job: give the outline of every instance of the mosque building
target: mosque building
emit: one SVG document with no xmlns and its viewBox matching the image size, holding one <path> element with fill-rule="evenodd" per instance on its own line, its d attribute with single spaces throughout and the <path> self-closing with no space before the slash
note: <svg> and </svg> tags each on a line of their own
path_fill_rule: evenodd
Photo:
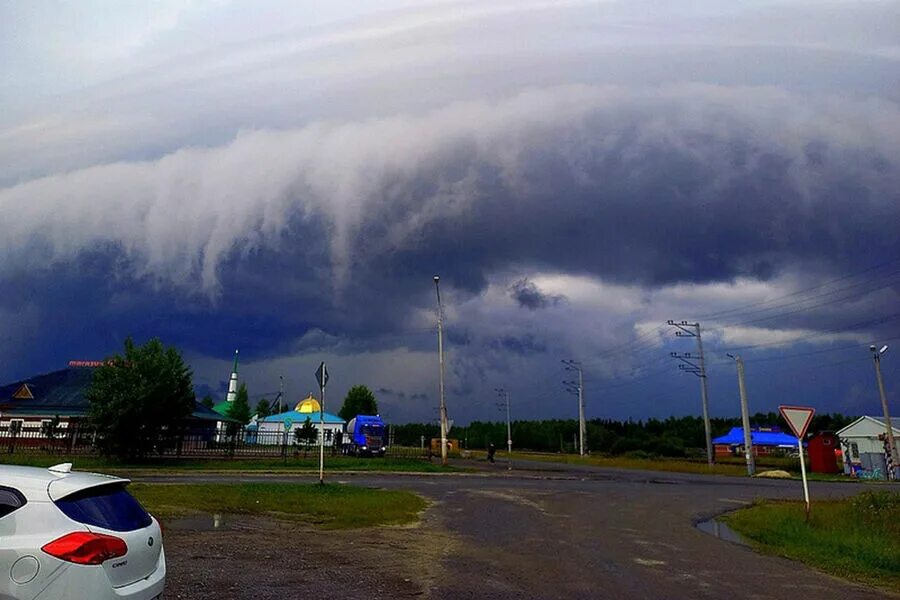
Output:
<svg viewBox="0 0 900 600">
<path fill-rule="evenodd" d="M 258 422 L 258 444 L 279 444 L 283 443 L 285 433 L 287 433 L 287 443 L 291 444 L 296 440 L 295 432 L 303 429 L 305 423 L 308 418 L 315 431 L 315 439 L 313 443 L 317 445 L 319 433 L 320 417 L 324 420 L 324 446 L 332 446 L 335 442 L 338 432 L 342 432 L 346 422 L 338 416 L 322 411 L 319 401 L 311 395 L 298 403 L 293 410 L 266 417 Z"/>
</svg>

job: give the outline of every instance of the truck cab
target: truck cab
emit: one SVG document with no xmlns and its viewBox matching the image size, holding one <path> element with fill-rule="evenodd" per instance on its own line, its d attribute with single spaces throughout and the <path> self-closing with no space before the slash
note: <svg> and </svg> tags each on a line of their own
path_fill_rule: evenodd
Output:
<svg viewBox="0 0 900 600">
<path fill-rule="evenodd" d="M 380 416 L 376 415 L 358 415 L 347 422 L 344 440 L 343 449 L 344 453 L 359 456 L 384 456 L 387 450 L 386 427 Z"/>
</svg>

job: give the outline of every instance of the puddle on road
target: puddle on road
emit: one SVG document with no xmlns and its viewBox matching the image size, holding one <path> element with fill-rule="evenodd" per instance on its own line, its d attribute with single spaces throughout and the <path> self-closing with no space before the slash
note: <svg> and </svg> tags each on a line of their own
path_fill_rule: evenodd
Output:
<svg viewBox="0 0 900 600">
<path fill-rule="evenodd" d="M 216 531 L 229 529 L 230 521 L 222 514 L 211 514 L 205 513 L 203 514 L 175 519 L 165 522 L 164 525 L 167 529 L 177 530 L 198 531 Z"/>
<path fill-rule="evenodd" d="M 698 522 L 695 527 L 702 532 L 715 536 L 720 539 L 743 546 L 748 546 L 747 542 L 737 533 L 725 524 L 715 519 Z"/>
</svg>

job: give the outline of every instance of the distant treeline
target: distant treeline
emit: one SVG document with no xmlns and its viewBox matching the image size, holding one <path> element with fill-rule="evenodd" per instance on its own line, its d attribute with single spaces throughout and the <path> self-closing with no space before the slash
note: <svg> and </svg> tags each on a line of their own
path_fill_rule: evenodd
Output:
<svg viewBox="0 0 900 600">
<path fill-rule="evenodd" d="M 699 455 L 705 446 L 703 420 L 699 417 L 671 417 L 664 420 L 654 419 L 635 421 L 622 421 L 595 419 L 587 421 L 587 447 L 592 452 L 610 454 L 641 452 L 661 456 L 679 457 Z M 574 439 L 578 432 L 577 420 L 516 421 L 512 423 L 513 448 L 557 452 L 571 452 L 574 448 Z M 448 437 L 459 440 L 463 447 L 481 449 L 492 443 L 499 448 L 505 447 L 507 435 L 506 422 L 475 422 L 463 427 L 454 426 Z M 440 436 L 439 424 L 411 424 L 393 425 L 394 444 L 419 446 L 423 435 L 426 441 Z M 834 413 L 815 415 L 808 431 L 838 431 L 856 418 Z M 778 413 L 757 413 L 750 418 L 752 427 L 778 427 L 790 431 Z M 713 438 L 723 435 L 733 427 L 741 426 L 740 418 L 713 418 L 711 422 Z"/>
</svg>

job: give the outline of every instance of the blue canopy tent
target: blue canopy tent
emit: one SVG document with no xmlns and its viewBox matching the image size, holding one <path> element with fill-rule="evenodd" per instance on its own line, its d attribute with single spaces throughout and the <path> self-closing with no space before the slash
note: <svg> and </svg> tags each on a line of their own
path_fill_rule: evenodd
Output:
<svg viewBox="0 0 900 600">
<path fill-rule="evenodd" d="M 770 430 L 762 431 L 751 428 L 751 441 L 752 445 L 772 446 L 780 446 L 796 448 L 798 440 L 795 436 L 785 433 L 779 430 Z M 744 441 L 743 427 L 734 427 L 725 435 L 712 440 L 713 444 L 734 445 L 743 445 Z"/>
<path fill-rule="evenodd" d="M 751 428 L 751 443 L 758 453 L 760 449 L 766 449 L 761 453 L 767 453 L 772 449 L 796 449 L 798 446 L 798 440 L 795 436 L 783 432 L 775 428 L 767 430 L 759 430 Z M 715 446 L 726 446 L 730 449 L 736 446 L 743 446 L 744 442 L 744 433 L 742 427 L 734 427 L 726 434 L 720 437 L 713 439 L 712 442 Z"/>
</svg>

